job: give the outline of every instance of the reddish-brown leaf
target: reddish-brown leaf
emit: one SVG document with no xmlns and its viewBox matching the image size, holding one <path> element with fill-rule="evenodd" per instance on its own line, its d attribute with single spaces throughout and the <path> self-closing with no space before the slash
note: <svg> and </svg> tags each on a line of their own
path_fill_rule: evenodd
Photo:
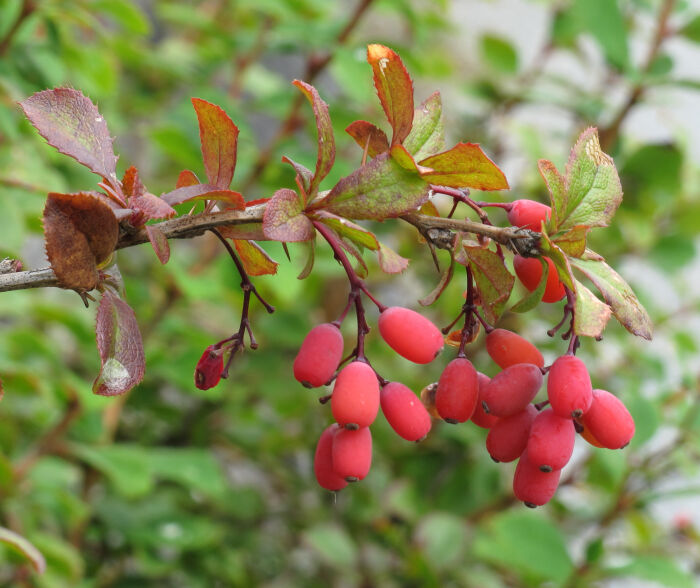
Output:
<svg viewBox="0 0 700 588">
<path fill-rule="evenodd" d="M 291 165 L 295 170 L 298 180 L 301 184 L 301 186 L 306 194 L 308 195 L 310 191 L 311 185 L 314 175 L 314 173 L 303 165 L 286 156 L 282 156 L 282 161 Z M 247 202 L 247 206 L 251 205 Z"/>
<path fill-rule="evenodd" d="M 141 382 L 145 369 L 145 365 L 142 339 L 134 313 L 130 306 L 116 295 L 108 290 L 103 293 L 97 313 L 96 328 L 97 346 L 101 361 L 100 373 L 93 383 L 93 392 L 98 395 L 111 396 L 125 393 Z"/>
<path fill-rule="evenodd" d="M 156 226 L 152 225 L 146 225 L 145 228 L 147 234 L 150 242 L 159 260 L 162 264 L 166 264 L 168 262 L 170 255 L 170 249 L 168 240 L 164 233 Z"/>
<path fill-rule="evenodd" d="M 345 130 L 363 150 L 367 149 L 368 155 L 373 158 L 380 154 L 389 150 L 389 143 L 386 134 L 380 129 L 371 123 L 363 120 L 358 120 L 350 124 Z"/>
<path fill-rule="evenodd" d="M 192 102 L 196 112 L 199 124 L 201 147 L 205 169 L 209 183 L 221 189 L 228 189 L 234 174 L 237 155 L 237 141 L 239 130 L 222 108 L 199 98 L 192 98 Z"/>
<path fill-rule="evenodd" d="M 378 262 L 381 269 L 384 273 L 394 274 L 403 272 L 409 266 L 409 260 L 403 257 L 387 246 L 380 242 L 379 243 L 379 248 L 377 252 L 378 256 Z"/>
<path fill-rule="evenodd" d="M 235 239 L 233 242 L 236 249 L 247 273 L 252 276 L 269 275 L 277 273 L 278 263 L 271 259 L 265 250 L 254 241 L 250 240 L 243 240 Z"/>
<path fill-rule="evenodd" d="M 117 158 L 113 151 L 112 140 L 106 123 L 95 105 L 79 91 L 67 87 L 39 92 L 19 103 L 30 122 L 47 141 L 60 152 L 72 157 L 95 173 L 117 184 L 116 169 Z"/>
<path fill-rule="evenodd" d="M 332 168 L 335 158 L 335 146 L 332 126 L 327 104 L 323 101 L 315 88 L 311 85 L 299 80 L 294 80 L 293 83 L 307 98 L 312 106 L 316 122 L 318 134 L 318 148 L 316 168 L 309 190 L 309 194 L 312 195 L 318 187 L 323 178 L 325 178 Z"/>
<path fill-rule="evenodd" d="M 387 118 L 393 129 L 392 144 L 401 143 L 407 137 L 411 130 L 414 114 L 413 85 L 411 79 L 400 58 L 394 51 L 382 45 L 370 44 L 367 50 L 367 59 L 373 70 L 374 84 Z"/>
<path fill-rule="evenodd" d="M 219 189 L 215 186 L 210 184 L 199 184 L 178 188 L 161 196 L 161 199 L 171 206 L 194 200 L 220 200 L 225 202 L 232 208 L 239 210 L 245 209 L 246 205 L 242 195 L 235 191 Z"/>
<path fill-rule="evenodd" d="M 310 220 L 303 212 L 303 204 L 300 196 L 291 189 L 281 189 L 276 192 L 265 208 L 262 225 L 264 234 L 267 239 L 288 242 L 306 241 L 314 237 L 314 229 Z"/>
<path fill-rule="evenodd" d="M 98 278 L 97 266 L 108 259 L 114 250 L 118 237 L 118 222 L 112 210 L 105 202 L 91 194 L 86 192 L 73 194 L 49 193 L 45 207 L 43 219 L 47 255 L 58 280 L 63 287 L 82 290 L 92 290 L 97 284 Z"/>
<path fill-rule="evenodd" d="M 128 198 L 141 196 L 146 192 L 146 188 L 141 181 L 136 167 L 132 166 L 126 170 L 122 179 L 122 188 L 124 195 Z"/>
<path fill-rule="evenodd" d="M 472 188 L 480 190 L 501 190 L 510 188 L 502 171 L 487 157 L 478 144 L 468 143 L 459 143 L 451 149 L 420 161 L 420 165 L 431 168 L 430 172 L 421 173 L 424 179 L 433 184 L 459 188 Z"/>
<path fill-rule="evenodd" d="M 176 215 L 176 211 L 166 202 L 161 198 L 147 192 L 130 200 L 129 205 L 133 210 L 141 216 L 143 222 L 154 219 L 163 219 L 170 218 Z"/>
<path fill-rule="evenodd" d="M 176 184 L 176 188 L 186 187 L 201 184 L 196 174 L 189 170 L 182 170 L 179 175 Z"/>
</svg>

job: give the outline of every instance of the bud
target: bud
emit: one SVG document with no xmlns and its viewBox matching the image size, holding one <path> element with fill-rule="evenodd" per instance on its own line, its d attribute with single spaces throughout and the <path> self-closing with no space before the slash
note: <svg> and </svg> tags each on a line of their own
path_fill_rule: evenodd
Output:
<svg viewBox="0 0 700 588">
<path fill-rule="evenodd" d="M 197 364 L 195 371 L 195 384 L 198 389 L 205 390 L 209 389 L 215 386 L 219 383 L 224 368 L 223 361 L 223 350 L 213 345 L 209 345 L 206 349 Z"/>
</svg>

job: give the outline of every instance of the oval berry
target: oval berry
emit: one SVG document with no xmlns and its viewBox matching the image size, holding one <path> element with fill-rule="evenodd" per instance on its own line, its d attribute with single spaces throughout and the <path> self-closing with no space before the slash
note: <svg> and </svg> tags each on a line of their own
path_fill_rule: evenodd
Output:
<svg viewBox="0 0 700 588">
<path fill-rule="evenodd" d="M 549 472 L 543 472 L 529 459 L 527 450 L 525 451 L 518 462 L 513 479 L 513 489 L 515 496 L 527 506 L 532 508 L 546 504 L 554 495 L 558 486 L 560 478 L 561 470 L 556 470 Z"/>
<path fill-rule="evenodd" d="M 342 359 L 343 347 L 343 337 L 338 327 L 330 323 L 325 323 L 316 326 L 307 334 L 295 359 L 293 367 L 295 379 L 307 387 L 320 387 L 330 380 Z"/>
<path fill-rule="evenodd" d="M 561 418 L 550 409 L 545 409 L 536 416 L 532 424 L 527 446 L 527 452 L 530 462 L 545 472 L 562 469 L 570 459 L 574 448 L 576 433 L 571 418 Z"/>
<path fill-rule="evenodd" d="M 431 428 L 432 421 L 429 413 L 421 401 L 411 389 L 398 382 L 390 382 L 381 389 L 381 408 L 387 420 L 396 433 L 401 437 L 409 441 L 419 441 L 427 435 Z"/>
<path fill-rule="evenodd" d="M 485 411 L 498 417 L 507 417 L 522 411 L 533 399 L 537 394 L 542 384 L 543 377 L 541 371 L 536 365 L 523 363 L 513 365 L 505 369 L 495 376 L 484 389 L 482 396 L 482 405 Z"/>
<path fill-rule="evenodd" d="M 544 204 L 536 201 L 525 199 L 520 199 L 513 202 L 511 207 L 507 214 L 507 218 L 511 225 L 539 232 L 541 229 L 541 223 L 547 220 L 551 214 L 551 208 Z"/>
<path fill-rule="evenodd" d="M 429 320 L 415 311 L 401 307 L 389 307 L 381 313 L 378 320 L 378 325 L 381 336 L 390 347 L 401 356 L 415 363 L 422 364 L 427 364 L 437 357 L 443 348 L 445 339 L 439 329 Z"/>
<path fill-rule="evenodd" d="M 529 363 L 540 367 L 544 367 L 544 358 L 538 349 L 531 343 L 521 336 L 509 330 L 498 328 L 490 332 L 486 337 L 486 350 L 493 361 L 503 369 L 519 363 Z"/>
<path fill-rule="evenodd" d="M 541 262 L 536 258 L 526 258 L 516 254 L 514 257 L 513 262 L 515 272 L 522 284 L 530 291 L 534 291 L 541 281 L 543 272 Z M 548 303 L 553 303 L 562 299 L 565 295 L 564 285 L 560 280 L 555 266 L 551 259 L 547 257 L 543 257 L 549 267 L 542 301 Z"/>
<path fill-rule="evenodd" d="M 491 428 L 486 439 L 486 448 L 493 460 L 500 462 L 511 462 L 518 458 L 526 448 L 532 423 L 538 412 L 536 408 L 530 404 L 522 411 L 509 417 L 499 419 Z"/>
<path fill-rule="evenodd" d="M 333 469 L 335 473 L 349 482 L 361 480 L 367 475 L 371 467 L 372 453 L 372 439 L 369 427 L 363 427 L 357 430 L 341 429 L 333 435 L 332 454 Z"/>
<path fill-rule="evenodd" d="M 331 398 L 331 408 L 334 419 L 342 426 L 350 426 L 355 428 L 368 426 L 375 420 L 380 404 L 380 395 L 379 384 L 374 370 L 365 362 L 355 361 L 345 366 L 339 373 L 335 382 Z"/>
<path fill-rule="evenodd" d="M 347 481 L 336 473 L 333 467 L 332 455 L 333 437 L 340 429 L 339 425 L 335 423 L 325 429 L 321 435 L 317 444 L 314 459 L 314 470 L 317 482 L 322 487 L 328 490 L 335 491 L 339 490 L 347 486 Z"/>
<path fill-rule="evenodd" d="M 627 445 L 633 437 L 635 430 L 634 420 L 622 401 L 612 394 L 604 390 L 593 389 L 593 400 L 589 409 L 581 419 L 585 431 L 589 432 L 594 439 L 602 446 L 609 449 L 618 449 Z"/>
<path fill-rule="evenodd" d="M 489 429 L 498 421 L 498 417 L 485 412 L 482 402 L 483 398 L 483 391 L 490 381 L 491 379 L 481 372 L 477 372 L 478 382 L 478 400 L 474 412 L 471 417 L 471 421 L 479 427 Z"/>
<path fill-rule="evenodd" d="M 203 354 L 197 363 L 194 376 L 195 384 L 198 389 L 205 390 L 209 389 L 217 385 L 221 378 L 224 369 L 223 358 L 223 350 L 213 345 L 209 345 L 205 350 Z"/>
<path fill-rule="evenodd" d="M 572 355 L 558 357 L 552 365 L 548 373 L 547 392 L 552 410 L 562 418 L 579 417 L 587 412 L 592 402 L 592 389 L 590 377 L 583 361 Z"/>
<path fill-rule="evenodd" d="M 441 418 L 451 423 L 464 422 L 471 417 L 475 409 L 478 398 L 479 389 L 477 372 L 470 361 L 465 358 L 456 358 L 447 364 L 439 379 L 435 399 L 436 409 Z"/>
</svg>

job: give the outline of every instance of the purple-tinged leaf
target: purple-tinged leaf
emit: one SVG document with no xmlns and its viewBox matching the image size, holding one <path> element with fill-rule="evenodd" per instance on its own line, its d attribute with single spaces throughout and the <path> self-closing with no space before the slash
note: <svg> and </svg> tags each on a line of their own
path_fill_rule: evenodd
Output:
<svg viewBox="0 0 700 588">
<path fill-rule="evenodd" d="M 570 259 L 571 265 L 582 273 L 598 288 L 606 302 L 611 308 L 614 315 L 621 324 L 631 333 L 649 340 L 652 338 L 652 323 L 647 313 L 626 281 L 614 270 L 602 260 Z"/>
<path fill-rule="evenodd" d="M 420 207 L 429 197 L 429 188 L 427 183 L 417 174 L 404 169 L 390 157 L 388 153 L 383 153 L 354 172 L 339 181 L 326 198 L 314 204 L 312 208 L 323 208 L 333 213 L 348 218 L 381 220 L 387 218 L 396 217 Z"/>
<path fill-rule="evenodd" d="M 421 107 L 415 110 L 411 132 L 403 142 L 404 147 L 411 153 L 416 161 L 420 161 L 445 149 L 444 128 L 442 116 L 442 106 L 440 92 L 435 92 L 421 104 Z"/>
<path fill-rule="evenodd" d="M 243 240 L 235 239 L 233 242 L 246 272 L 251 276 L 272 275 L 277 273 L 278 263 L 271 259 L 265 250 L 254 241 L 250 240 Z"/>
<path fill-rule="evenodd" d="M 165 264 L 168 262 L 170 255 L 170 249 L 168 240 L 164 233 L 156 226 L 152 225 L 146 225 L 145 228 L 147 234 L 150 242 L 161 264 Z"/>
<path fill-rule="evenodd" d="M 198 184 L 179 188 L 167 193 L 161 195 L 161 199 L 171 206 L 194 200 L 220 200 L 225 202 L 232 208 L 239 210 L 245 209 L 246 205 L 242 195 L 235 191 L 220 189 L 213 185 L 209 184 Z"/>
<path fill-rule="evenodd" d="M 358 120 L 350 124 L 345 130 L 363 150 L 367 149 L 368 155 L 372 158 L 389 150 L 389 143 L 386 134 L 380 129 L 371 123 L 363 120 Z"/>
<path fill-rule="evenodd" d="M 201 183 L 195 173 L 189 170 L 182 170 L 179 175 L 176 184 L 176 188 L 179 188 L 197 185 Z"/>
<path fill-rule="evenodd" d="M 574 279 L 576 299 L 574 311 L 574 334 L 581 336 L 587 336 L 597 338 L 601 337 L 604 329 L 612 313 L 610 306 L 601 301 L 586 287 Z"/>
<path fill-rule="evenodd" d="M 46 571 L 46 562 L 43 556 L 35 546 L 25 538 L 11 530 L 4 527 L 0 527 L 0 542 L 5 544 L 13 550 L 27 558 L 37 573 L 42 574 Z"/>
<path fill-rule="evenodd" d="M 279 189 L 273 196 L 266 206 L 262 223 L 263 233 L 267 239 L 285 242 L 292 242 L 305 241 L 314 237 L 315 231 L 311 222 L 303 211 L 303 203 L 301 197 L 291 189 Z"/>
<path fill-rule="evenodd" d="M 129 198 L 141 196 L 146 193 L 146 189 L 140 179 L 137 168 L 132 166 L 126 170 L 122 179 L 122 190 L 124 195 L 129 199 Z"/>
<path fill-rule="evenodd" d="M 142 381 L 145 369 L 145 362 L 141 336 L 133 310 L 128 304 L 107 289 L 103 294 L 98 308 L 96 326 L 97 345 L 101 361 L 100 373 L 93 384 L 93 392 L 98 395 L 109 396 L 120 395 L 130 390 Z"/>
<path fill-rule="evenodd" d="M 153 219 L 164 219 L 171 218 L 177 214 L 176 210 L 161 198 L 147 192 L 147 193 L 130 199 L 129 205 L 140 218 L 140 224 Z"/>
<path fill-rule="evenodd" d="M 476 246 L 464 246 L 473 275 L 475 284 L 486 320 L 492 324 L 496 322 L 501 315 L 510 296 L 514 284 L 515 278 L 507 269 L 502 258 L 493 250 Z"/>
<path fill-rule="evenodd" d="M 533 309 L 541 302 L 546 286 L 549 269 L 549 264 L 545 262 L 543 258 L 538 258 L 542 266 L 542 274 L 539 285 L 534 290 L 527 293 L 522 299 L 512 306 L 510 310 L 514 312 L 523 313 L 527 312 Z"/>
<path fill-rule="evenodd" d="M 421 166 L 429 167 L 433 170 L 422 174 L 424 179 L 433 184 L 458 188 L 470 188 L 487 191 L 508 189 L 509 185 L 502 171 L 486 155 L 478 144 L 468 143 L 458 143 L 454 148 L 424 159 L 419 162 Z"/>
<path fill-rule="evenodd" d="M 374 84 L 379 98 L 388 120 L 392 127 L 393 133 L 391 144 L 402 143 L 409 134 L 412 126 L 414 113 L 413 86 L 411 79 L 400 58 L 394 51 L 382 45 L 370 44 L 367 50 L 367 59 L 373 71 Z"/>
<path fill-rule="evenodd" d="M 77 90 L 66 88 L 58 88 L 39 92 L 19 103 L 31 123 L 48 143 L 62 153 L 72 157 L 95 173 L 114 184 L 118 184 L 116 173 L 117 158 L 113 151 L 112 140 L 106 122 L 90 99 Z"/>
<path fill-rule="evenodd" d="M 409 266 L 409 260 L 403 257 L 387 246 L 380 242 L 379 243 L 379 248 L 377 252 L 380 269 L 384 272 L 390 274 L 397 274 L 402 272 Z"/>
<path fill-rule="evenodd" d="M 327 105 L 321 98 L 316 89 L 311 85 L 299 80 L 294 80 L 293 84 L 304 94 L 311 104 L 314 112 L 318 134 L 318 147 L 316 168 L 314 174 L 309 190 L 309 196 L 314 195 L 320 183 L 328 174 L 332 168 L 335 158 L 335 145 L 332 125 Z"/>
<path fill-rule="evenodd" d="M 226 190 L 230 186 L 235 170 L 237 155 L 237 141 L 239 130 L 222 108 L 199 98 L 191 98 L 198 120 L 200 132 L 201 149 L 208 182 L 220 189 Z"/>
<path fill-rule="evenodd" d="M 380 246 L 375 235 L 371 231 L 344 218 L 325 211 L 319 211 L 316 215 L 320 221 L 332 229 L 341 236 L 348 239 L 357 245 L 372 250 L 379 250 Z"/>
<path fill-rule="evenodd" d="M 442 273 L 439 282 L 431 292 L 423 298 L 417 301 L 423 306 L 428 306 L 437 301 L 451 281 L 454 274 L 455 261 L 452 257 L 449 265 Z"/>
<path fill-rule="evenodd" d="M 300 273 L 297 277 L 297 279 L 302 280 L 310 275 L 314 265 L 315 259 L 315 245 L 316 239 L 314 235 L 314 238 L 301 245 L 307 248 L 307 257 L 306 262 L 304 267 Z"/>
<path fill-rule="evenodd" d="M 287 156 L 283 156 L 282 161 L 289 164 L 293 167 L 305 193 L 308 195 L 310 190 L 311 184 L 314 176 L 313 172 L 301 164 L 296 162 Z"/>
</svg>

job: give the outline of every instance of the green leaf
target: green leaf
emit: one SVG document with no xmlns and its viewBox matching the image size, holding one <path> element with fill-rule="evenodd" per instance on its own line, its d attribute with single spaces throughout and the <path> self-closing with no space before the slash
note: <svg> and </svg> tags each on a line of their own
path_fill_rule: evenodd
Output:
<svg viewBox="0 0 700 588">
<path fill-rule="evenodd" d="M 420 161 L 443 150 L 445 145 L 441 97 L 439 92 L 435 92 L 422 103 L 420 108 L 416 109 L 414 113 L 413 124 L 411 131 L 402 144 L 413 156 L 416 161 Z"/>
<path fill-rule="evenodd" d="M 338 182 L 325 199 L 319 202 L 311 208 L 322 208 L 340 216 L 357 219 L 373 219 L 380 220 L 401 215 L 417 208 L 429 198 L 428 184 L 418 175 L 403 168 L 391 158 L 388 153 L 383 153 Z"/>
<path fill-rule="evenodd" d="M 416 540 L 425 554 L 426 559 L 431 565 L 439 569 L 445 568 L 454 564 L 463 556 L 466 542 L 464 522 L 457 516 L 452 514 L 436 512 L 422 519 L 416 530 Z"/>
<path fill-rule="evenodd" d="M 609 63 L 613 64 L 620 69 L 625 69 L 629 64 L 629 58 L 627 38 L 627 30 L 618 0 L 575 0 L 573 7 L 573 15 L 579 24 L 596 39 Z"/>
<path fill-rule="evenodd" d="M 527 312 L 535 308 L 541 302 L 546 286 L 547 278 L 549 270 L 549 264 L 542 258 L 538 258 L 542 266 L 542 276 L 537 288 L 526 295 L 519 301 L 511 307 L 510 311 L 521 313 Z"/>
<path fill-rule="evenodd" d="M 43 556 L 36 547 L 25 538 L 7 528 L 0 527 L 0 541 L 10 547 L 15 551 L 21 554 L 28 559 L 36 571 L 40 574 L 44 573 L 46 566 L 46 562 Z"/>
<path fill-rule="evenodd" d="M 357 547 L 345 529 L 333 523 L 320 523 L 304 531 L 303 538 L 314 550 L 318 552 L 325 561 L 336 567 L 341 568 L 349 569 L 355 566 L 358 556 L 358 551 Z"/>
<path fill-rule="evenodd" d="M 427 158 L 419 162 L 421 166 L 431 168 L 431 172 L 422 172 L 423 179 L 433 184 L 459 188 L 472 188 L 480 190 L 501 190 L 509 188 L 508 183 L 502 171 L 487 157 L 478 144 L 468 143 L 459 143 L 449 150 Z"/>
<path fill-rule="evenodd" d="M 646 554 L 634 558 L 625 565 L 617 567 L 610 567 L 604 570 L 606 574 L 613 576 L 630 576 L 656 583 L 666 588 L 692 588 L 698 585 L 693 575 L 681 569 L 671 557 L 666 557 L 650 554 Z"/>
<path fill-rule="evenodd" d="M 576 280 L 574 280 L 576 299 L 574 321 L 574 331 L 576 335 L 598 338 L 602 336 L 603 331 L 612 313 L 611 309 L 608 305 L 601 301 L 586 287 Z"/>
<path fill-rule="evenodd" d="M 149 450 L 145 455 L 150 472 L 159 478 L 177 483 L 190 490 L 196 491 L 206 496 L 217 498 L 225 497 L 227 485 L 219 463 L 211 452 L 205 449 L 191 448 L 155 448 Z M 134 451 L 140 451 L 137 447 Z"/>
<path fill-rule="evenodd" d="M 380 129 L 371 123 L 363 120 L 358 120 L 350 124 L 345 130 L 364 151 L 366 147 L 368 155 L 372 158 L 389 150 L 389 143 L 386 134 Z"/>
<path fill-rule="evenodd" d="M 677 33 L 693 42 L 700 43 L 700 15 L 698 15 L 685 24 Z"/>
<path fill-rule="evenodd" d="M 649 340 L 652 338 L 652 323 L 646 311 L 630 287 L 619 274 L 603 261 L 576 259 L 569 259 L 571 265 L 589 278 L 601 293 L 617 319 L 627 330 L 636 335 Z"/>
<path fill-rule="evenodd" d="M 577 226 L 563 233 L 557 234 L 552 238 L 552 242 L 556 244 L 564 253 L 570 257 L 580 257 L 586 252 L 586 236 L 591 228 L 584 226 Z"/>
<path fill-rule="evenodd" d="M 267 204 L 264 212 L 262 224 L 264 234 L 267 239 L 285 242 L 294 242 L 310 240 L 314 235 L 314 229 L 310 220 L 303 212 L 303 203 L 301 197 L 291 189 L 279 189 L 273 196 Z"/>
<path fill-rule="evenodd" d="M 480 52 L 483 59 L 489 66 L 498 71 L 507 74 L 512 74 L 517 72 L 518 68 L 518 55 L 512 44 L 505 39 L 492 35 L 485 35 L 481 38 L 480 45 Z"/>
<path fill-rule="evenodd" d="M 263 248 L 253 240 L 246 240 L 234 239 L 233 243 L 242 263 L 243 263 L 245 270 L 250 276 L 271 275 L 276 274 L 279 264 L 271 258 Z"/>
<path fill-rule="evenodd" d="M 401 256 L 392 249 L 379 241 L 379 248 L 377 252 L 378 262 L 381 270 L 386 273 L 391 274 L 395 274 L 403 272 L 409 266 L 409 260 Z"/>
<path fill-rule="evenodd" d="M 92 10 L 96 13 L 106 13 L 113 17 L 116 22 L 129 33 L 140 35 L 147 35 L 150 31 L 150 27 L 149 20 L 140 7 L 137 2 L 130 0 L 99 0 L 92 5 Z"/>
<path fill-rule="evenodd" d="M 634 204 L 641 206 L 643 201 L 650 197 L 658 203 L 663 203 L 675 198 L 682 188 L 683 153 L 677 144 L 648 144 L 642 146 L 629 156 L 620 172 L 626 190 Z"/>
<path fill-rule="evenodd" d="M 482 305 L 486 320 L 491 323 L 495 323 L 501 315 L 510 296 L 514 284 L 515 278 L 508 270 L 498 253 L 490 249 L 476 246 L 470 246 L 464 245 L 465 249 Z"/>
<path fill-rule="evenodd" d="M 375 235 L 370 231 L 361 226 L 341 217 L 325 211 L 320 211 L 316 214 L 320 221 L 331 228 L 337 233 L 343 237 L 348 239 L 357 245 L 368 249 L 378 251 L 380 246 Z"/>
</svg>

